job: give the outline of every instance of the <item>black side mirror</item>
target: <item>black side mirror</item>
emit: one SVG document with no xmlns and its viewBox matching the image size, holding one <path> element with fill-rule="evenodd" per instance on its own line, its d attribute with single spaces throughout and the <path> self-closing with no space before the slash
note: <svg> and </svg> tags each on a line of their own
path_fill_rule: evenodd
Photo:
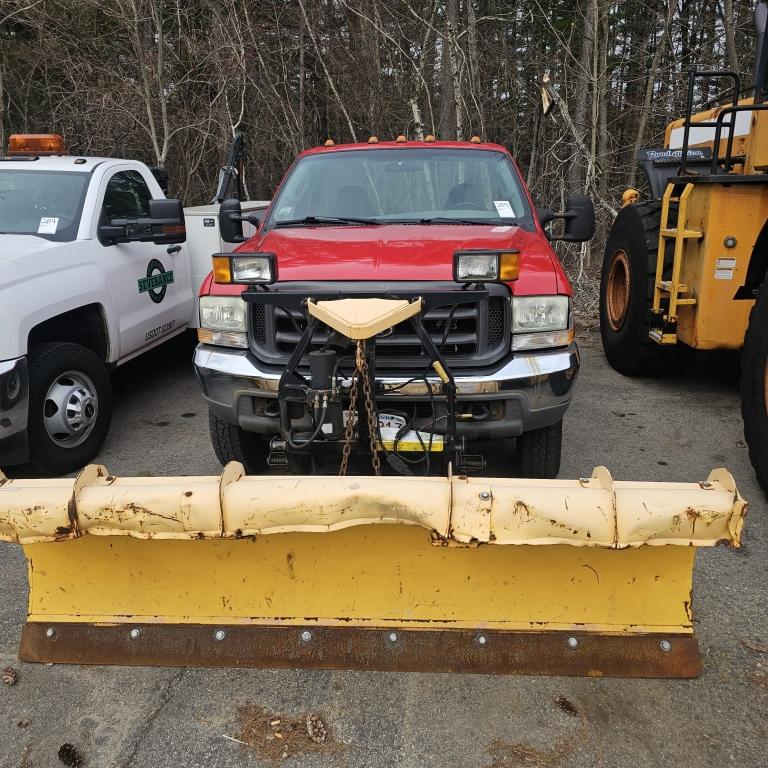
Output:
<svg viewBox="0 0 768 768">
<path fill-rule="evenodd" d="M 108 219 L 103 214 L 103 219 L 98 228 L 99 239 L 106 245 L 131 242 L 153 242 L 157 244 L 172 244 L 181 243 L 186 240 L 185 218 L 181 201 L 177 199 L 151 199 L 149 203 L 149 216 L 140 218 Z"/>
<path fill-rule="evenodd" d="M 593 203 L 590 199 L 582 195 L 574 195 L 566 198 L 565 211 L 556 213 L 548 209 L 536 209 L 542 226 L 555 219 L 564 219 L 564 224 L 563 234 L 549 237 L 552 241 L 583 242 L 590 240 L 595 232 L 595 216 Z"/>
<path fill-rule="evenodd" d="M 150 217 L 146 220 L 139 220 L 140 224 L 145 221 L 152 226 L 152 241 L 157 244 L 175 244 L 185 242 L 186 238 L 185 220 L 182 202 L 177 199 L 154 199 L 149 201 Z"/>
<path fill-rule="evenodd" d="M 242 222 L 242 213 L 240 201 L 234 198 L 230 198 L 223 201 L 220 206 L 219 213 L 219 229 L 221 238 L 224 242 L 231 243 L 239 243 L 244 241 Z"/>
</svg>

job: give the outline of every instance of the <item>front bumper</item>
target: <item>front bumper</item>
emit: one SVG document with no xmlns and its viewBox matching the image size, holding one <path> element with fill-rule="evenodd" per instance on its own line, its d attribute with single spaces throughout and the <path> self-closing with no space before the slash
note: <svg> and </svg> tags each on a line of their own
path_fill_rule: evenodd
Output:
<svg viewBox="0 0 768 768">
<path fill-rule="evenodd" d="M 28 415 L 29 395 L 28 366 L 26 356 L 14 359 L 0 362 L 0 467 L 23 463 L 28 460 L 28 449 L 26 432 Z"/>
<path fill-rule="evenodd" d="M 569 348 L 511 355 L 493 370 L 455 375 L 457 403 L 493 404 L 496 419 L 457 423 L 457 434 L 471 440 L 517 437 L 524 432 L 554 424 L 562 418 L 570 402 L 580 363 L 578 347 L 574 343 Z M 204 397 L 215 415 L 248 431 L 269 435 L 279 434 L 279 417 L 264 411 L 264 402 L 276 401 L 281 372 L 262 369 L 249 352 L 201 344 L 195 350 L 194 361 L 196 375 Z M 437 376 L 408 383 L 410 377 L 383 374 L 376 377 L 376 399 L 378 406 L 403 406 L 430 401 L 430 388 L 433 396 L 441 394 L 442 384 Z"/>
</svg>

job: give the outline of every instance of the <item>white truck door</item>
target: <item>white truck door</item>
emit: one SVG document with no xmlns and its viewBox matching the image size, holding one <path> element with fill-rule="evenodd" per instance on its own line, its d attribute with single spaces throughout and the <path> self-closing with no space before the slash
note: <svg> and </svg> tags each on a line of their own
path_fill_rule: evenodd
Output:
<svg viewBox="0 0 768 768">
<path fill-rule="evenodd" d="M 120 344 L 119 359 L 125 359 L 150 346 L 183 330 L 190 321 L 194 299 L 192 295 L 188 256 L 183 245 L 159 245 L 149 242 L 131 242 L 103 246 L 103 262 L 109 289 L 112 295 L 118 318 Z M 149 201 L 153 196 L 150 186 L 159 188 L 154 179 L 148 179 L 136 168 L 123 169 L 119 167 L 104 177 L 100 194 L 100 220 L 123 218 L 139 218 L 149 216 Z M 153 197 L 160 197 L 162 193 L 157 192 Z"/>
</svg>

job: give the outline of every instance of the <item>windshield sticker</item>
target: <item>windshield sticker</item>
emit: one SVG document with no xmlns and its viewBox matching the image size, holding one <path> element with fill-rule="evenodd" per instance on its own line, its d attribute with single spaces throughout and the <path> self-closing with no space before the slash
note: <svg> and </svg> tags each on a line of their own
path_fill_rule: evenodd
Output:
<svg viewBox="0 0 768 768">
<path fill-rule="evenodd" d="M 278 215 L 281 216 L 288 216 L 292 214 L 293 210 L 293 206 L 282 206 L 278 211 Z"/>
<path fill-rule="evenodd" d="M 505 200 L 494 200 L 494 205 L 500 217 L 505 218 L 515 218 L 516 216 L 512 207 L 509 201 Z"/>
<path fill-rule="evenodd" d="M 174 277 L 173 270 L 165 271 L 164 267 L 160 261 L 156 259 L 151 259 L 147 268 L 147 277 L 138 279 L 138 293 L 148 292 L 151 300 L 155 303 L 159 303 L 163 301 L 167 290 L 167 285 L 174 283 Z"/>
<path fill-rule="evenodd" d="M 59 219 L 58 217 L 41 217 L 37 233 L 40 234 L 56 234 Z"/>
</svg>

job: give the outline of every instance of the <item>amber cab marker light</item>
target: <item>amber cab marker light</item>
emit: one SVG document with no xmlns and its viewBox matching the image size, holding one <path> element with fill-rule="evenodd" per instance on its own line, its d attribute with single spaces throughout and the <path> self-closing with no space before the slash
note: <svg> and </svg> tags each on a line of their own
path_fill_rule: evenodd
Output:
<svg viewBox="0 0 768 768">
<path fill-rule="evenodd" d="M 63 138 L 57 134 L 14 134 L 9 137 L 8 142 L 8 152 L 9 156 L 18 155 L 66 155 L 66 149 Z"/>
<path fill-rule="evenodd" d="M 396 143 L 406 143 L 407 140 L 405 136 L 401 134 L 402 135 L 398 135 L 396 139 Z"/>
<path fill-rule="evenodd" d="M 517 280 L 519 276 L 519 252 L 502 252 L 499 257 L 499 279 L 502 281 L 510 281 Z"/>
<path fill-rule="evenodd" d="M 232 282 L 231 273 L 230 260 L 228 256 L 215 256 L 213 259 L 213 268 L 214 282 L 218 284 L 228 284 Z"/>
<path fill-rule="evenodd" d="M 373 135 L 369 137 L 368 142 L 370 144 L 375 144 L 379 143 L 379 139 L 374 135 Z"/>
<path fill-rule="evenodd" d="M 481 143 L 481 139 L 479 136 L 475 135 L 471 137 L 470 142 L 470 143 L 477 144 Z"/>
<path fill-rule="evenodd" d="M 435 141 L 435 136 L 431 134 L 430 134 L 425 137 L 424 141 L 427 143 L 434 143 Z"/>
<path fill-rule="evenodd" d="M 329 138 L 324 142 L 324 146 L 327 147 L 331 147 L 335 146 L 335 143 L 333 139 Z"/>
</svg>

